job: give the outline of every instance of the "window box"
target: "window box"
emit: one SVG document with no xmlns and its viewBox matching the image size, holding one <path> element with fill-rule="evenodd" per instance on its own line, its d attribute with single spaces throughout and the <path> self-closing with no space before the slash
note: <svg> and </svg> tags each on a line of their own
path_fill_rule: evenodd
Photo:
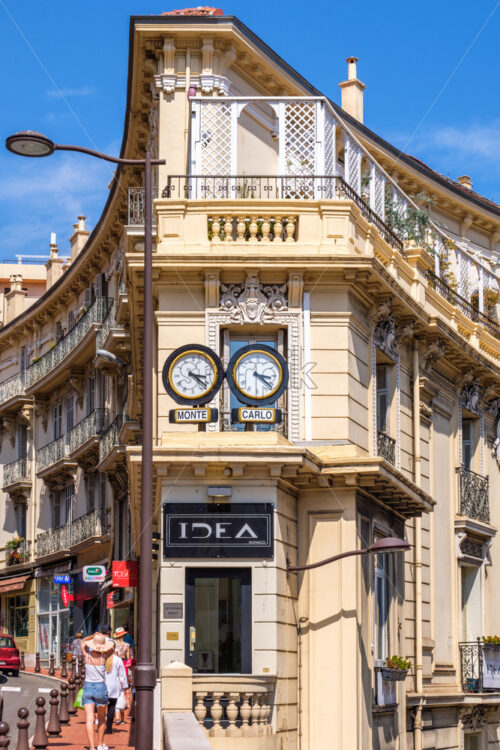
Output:
<svg viewBox="0 0 500 750">
<path fill-rule="evenodd" d="M 408 670 L 388 668 L 389 667 L 382 667 L 381 670 L 383 679 L 390 681 L 404 681 L 408 673 Z"/>
</svg>

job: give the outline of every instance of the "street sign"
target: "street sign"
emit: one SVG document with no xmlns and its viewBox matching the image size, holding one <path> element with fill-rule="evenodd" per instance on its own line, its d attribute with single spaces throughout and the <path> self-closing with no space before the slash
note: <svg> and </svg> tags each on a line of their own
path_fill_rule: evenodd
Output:
<svg viewBox="0 0 500 750">
<path fill-rule="evenodd" d="M 267 424 L 281 423 L 282 417 L 282 413 L 280 409 L 257 407 L 244 407 L 240 408 L 233 408 L 231 411 L 231 419 L 233 423 L 269 423 Z"/>
<path fill-rule="evenodd" d="M 106 575 L 106 567 L 102 565 L 89 565 L 83 567 L 83 578 L 84 582 L 104 582 Z"/>
<path fill-rule="evenodd" d="M 64 584 L 61 588 L 61 596 L 64 607 L 67 608 L 69 604 L 70 598 L 69 599 L 69 594 L 65 585 Z"/>
<path fill-rule="evenodd" d="M 127 560 L 125 561 L 112 561 L 112 585 L 115 587 L 138 587 L 138 561 Z"/>
<path fill-rule="evenodd" d="M 214 423 L 218 421 L 218 409 L 206 407 L 194 408 L 187 407 L 185 408 L 177 408 L 169 411 L 169 423 Z"/>
<path fill-rule="evenodd" d="M 56 584 L 70 584 L 71 582 L 71 576 L 69 575 L 55 575 L 53 580 L 55 585 Z"/>
</svg>

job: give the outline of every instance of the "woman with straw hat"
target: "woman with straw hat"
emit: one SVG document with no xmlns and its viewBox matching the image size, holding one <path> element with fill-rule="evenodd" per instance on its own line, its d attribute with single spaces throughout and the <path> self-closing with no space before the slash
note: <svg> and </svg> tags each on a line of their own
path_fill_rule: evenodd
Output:
<svg viewBox="0 0 500 750">
<path fill-rule="evenodd" d="M 90 750 L 95 750 L 94 737 L 94 712 L 97 708 L 97 721 L 98 745 L 96 750 L 104 750 L 105 714 L 109 698 L 106 683 L 106 671 L 110 671 L 112 667 L 112 657 L 114 649 L 114 642 L 101 633 L 97 633 L 83 640 L 82 645 L 85 667 L 85 679 L 83 687 L 82 702 L 86 716 L 86 728 Z"/>
</svg>

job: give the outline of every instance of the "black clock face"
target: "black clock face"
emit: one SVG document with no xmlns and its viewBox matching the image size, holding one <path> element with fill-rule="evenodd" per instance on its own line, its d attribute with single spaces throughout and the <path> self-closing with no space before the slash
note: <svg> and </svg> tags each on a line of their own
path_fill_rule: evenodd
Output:
<svg viewBox="0 0 500 750">
<path fill-rule="evenodd" d="M 164 387 L 169 395 L 178 403 L 185 405 L 200 405 L 208 403 L 219 389 L 224 377 L 224 371 L 219 357 L 210 349 L 202 345 L 191 344 L 180 347 L 171 353 L 164 365 L 162 375 Z"/>
<path fill-rule="evenodd" d="M 230 389 L 241 403 L 253 406 L 265 405 L 273 403 L 282 395 L 288 385 L 288 368 L 285 360 L 278 352 L 269 346 L 256 344 L 243 347 L 234 354 L 229 363 L 226 375 Z"/>
</svg>

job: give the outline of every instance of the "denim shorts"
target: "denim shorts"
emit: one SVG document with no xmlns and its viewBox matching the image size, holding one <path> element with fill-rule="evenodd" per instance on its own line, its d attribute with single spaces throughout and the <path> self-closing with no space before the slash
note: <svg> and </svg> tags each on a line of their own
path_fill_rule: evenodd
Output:
<svg viewBox="0 0 500 750">
<path fill-rule="evenodd" d="M 107 704 L 109 700 L 106 684 L 103 682 L 91 682 L 85 681 L 83 686 L 82 705 L 93 704 L 98 706 Z"/>
</svg>

